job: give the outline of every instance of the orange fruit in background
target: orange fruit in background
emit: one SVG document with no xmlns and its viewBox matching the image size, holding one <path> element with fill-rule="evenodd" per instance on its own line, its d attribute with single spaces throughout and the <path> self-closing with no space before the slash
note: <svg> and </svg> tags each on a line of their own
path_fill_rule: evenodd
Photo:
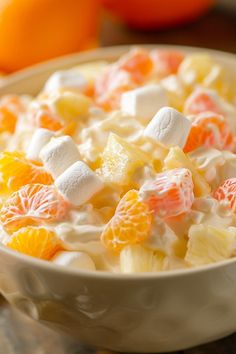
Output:
<svg viewBox="0 0 236 354">
<path fill-rule="evenodd" d="M 213 0 L 162 0 L 101 0 L 101 1 L 109 11 L 110 10 L 126 23 L 132 27 L 144 29 L 150 29 L 170 26 L 190 21 L 196 18 L 207 10 L 215 1 Z"/>
<path fill-rule="evenodd" d="M 85 49 L 90 47 L 96 36 L 98 19 L 98 4 L 96 0 L 15 0 L 0 0 L 0 70 L 11 72 L 50 58 Z"/>
</svg>

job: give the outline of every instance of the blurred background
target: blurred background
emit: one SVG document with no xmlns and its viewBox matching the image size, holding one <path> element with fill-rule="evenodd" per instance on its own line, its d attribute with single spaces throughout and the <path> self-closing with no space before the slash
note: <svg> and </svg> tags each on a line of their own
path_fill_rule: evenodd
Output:
<svg viewBox="0 0 236 354">
<path fill-rule="evenodd" d="M 154 43 L 159 44 L 176 44 L 212 48 L 236 53 L 236 0 L 90 0 L 0 0 L 0 73 L 10 73 L 51 58 L 100 46 L 106 46 L 126 44 Z"/>
</svg>

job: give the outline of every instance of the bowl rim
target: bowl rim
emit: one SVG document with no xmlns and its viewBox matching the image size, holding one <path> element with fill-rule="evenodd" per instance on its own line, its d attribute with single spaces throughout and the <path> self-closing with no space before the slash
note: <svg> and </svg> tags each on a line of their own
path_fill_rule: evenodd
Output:
<svg viewBox="0 0 236 354">
<path fill-rule="evenodd" d="M 40 269 L 56 273 L 60 273 L 64 275 L 79 276 L 90 278 L 100 278 L 115 280 L 122 280 L 135 281 L 139 279 L 143 281 L 153 279 L 160 280 L 172 278 L 176 278 L 184 276 L 200 275 L 204 273 L 208 273 L 212 271 L 220 269 L 221 270 L 235 263 L 236 265 L 236 258 L 231 258 L 223 260 L 218 262 L 200 266 L 189 268 L 169 270 L 157 272 L 126 273 L 108 271 L 96 270 L 87 270 L 81 269 L 71 268 L 64 266 L 59 265 L 52 262 L 33 257 L 10 249 L 0 243 L 0 253 L 9 255 L 10 257 L 18 260 L 19 261 L 23 261 L 25 265 L 30 266 L 35 266 Z"/>
<path fill-rule="evenodd" d="M 177 45 L 167 44 L 133 44 L 131 45 L 124 45 L 104 47 L 78 53 L 69 54 L 37 64 L 8 75 L 6 78 L 1 79 L 0 84 L 0 90 L 4 92 L 4 88 L 6 88 L 10 85 L 35 75 L 42 73 L 55 66 L 59 66 L 66 62 L 71 63 L 71 66 L 76 65 L 76 61 L 79 60 L 78 64 L 100 60 L 107 60 L 106 56 L 110 58 L 118 56 L 132 48 L 139 47 L 150 49 L 156 48 L 161 49 L 170 49 L 179 50 L 186 53 L 193 52 L 202 52 L 211 54 L 223 59 L 229 59 L 235 62 L 236 67 L 236 54 L 207 48 Z M 128 273 L 94 270 L 95 271 L 72 268 L 61 266 L 52 262 L 43 260 L 14 251 L 5 246 L 0 241 L 0 254 L 6 254 L 15 259 L 22 261 L 28 265 L 36 266 L 44 270 L 49 270 L 56 273 L 60 273 L 67 275 L 82 276 L 88 278 L 100 278 L 116 280 L 124 280 L 133 281 L 142 280 L 175 278 L 185 276 L 197 275 L 219 269 L 222 269 L 232 264 L 236 263 L 236 257 L 223 260 L 218 262 L 191 268 L 177 269 L 158 272 Z M 102 57 L 99 59 L 93 59 L 94 54 L 97 57 Z"/>
<path fill-rule="evenodd" d="M 101 47 L 81 52 L 78 52 L 61 56 L 39 63 L 30 66 L 9 74 L 0 78 L 0 87 L 1 91 L 7 88 L 9 85 L 14 84 L 21 80 L 29 78 L 32 76 L 38 75 L 56 67 L 68 63 L 71 67 L 76 66 L 76 62 L 79 61 L 77 65 L 84 63 L 89 63 L 94 61 L 107 60 L 106 57 L 109 58 L 108 61 L 112 58 L 118 57 L 119 56 L 132 48 L 140 47 L 148 49 L 172 49 L 182 51 L 183 53 L 196 52 L 201 52 L 208 53 L 219 58 L 232 60 L 236 62 L 236 53 L 232 53 L 224 51 L 209 48 L 188 46 L 184 45 L 166 44 L 132 44 L 112 46 Z"/>
</svg>

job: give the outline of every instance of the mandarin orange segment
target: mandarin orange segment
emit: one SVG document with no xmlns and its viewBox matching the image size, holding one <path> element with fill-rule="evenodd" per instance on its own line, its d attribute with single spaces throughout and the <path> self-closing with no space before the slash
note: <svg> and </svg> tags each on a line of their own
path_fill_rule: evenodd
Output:
<svg viewBox="0 0 236 354">
<path fill-rule="evenodd" d="M 11 232 L 28 225 L 37 225 L 43 222 L 48 222 L 62 219 L 66 214 L 68 210 L 68 204 L 58 192 L 54 186 L 48 186 L 40 184 L 29 184 L 24 186 L 17 191 L 11 194 L 6 200 L 2 207 L 1 211 L 0 220 L 4 228 L 9 232 Z"/>
<path fill-rule="evenodd" d="M 24 106 L 22 102 L 20 97 L 16 95 L 5 95 L 0 98 L 0 133 L 5 132 L 14 133 L 18 118 L 18 115 L 24 111 Z"/>
<path fill-rule="evenodd" d="M 140 195 L 142 200 L 146 202 L 151 210 L 155 212 L 158 216 L 166 218 L 176 216 L 187 212 L 191 209 L 194 199 L 193 189 L 194 187 L 190 170 L 183 168 L 178 168 L 158 174 L 154 181 L 151 181 L 144 184 L 140 190 Z"/>
<path fill-rule="evenodd" d="M 213 197 L 219 201 L 222 201 L 226 203 L 235 214 L 236 212 L 236 178 L 231 178 L 226 180 L 214 191 L 213 196 Z"/>
<path fill-rule="evenodd" d="M 197 116 L 195 120 L 192 125 L 186 144 L 184 148 L 184 152 L 190 152 L 200 147 L 208 148 L 213 147 L 220 150 L 233 150 L 233 135 L 227 122 L 224 117 L 216 113 L 210 112 L 206 112 Z"/>
<path fill-rule="evenodd" d="M 132 78 L 138 83 L 142 82 L 144 78 L 150 74 L 153 68 L 153 63 L 148 52 L 146 50 L 142 49 L 135 49 L 121 57 L 117 64 L 119 68 L 126 71 L 130 73 Z"/>
<path fill-rule="evenodd" d="M 0 156 L 0 171 L 2 180 L 6 185 L 8 189 L 14 191 L 18 189 L 22 186 L 29 183 L 39 183 L 48 185 L 53 183 L 52 177 L 49 173 L 45 171 L 41 163 L 27 159 L 23 153 L 15 151 L 11 152 L 4 151 Z"/>
<path fill-rule="evenodd" d="M 121 94 L 128 90 L 130 90 L 135 87 L 142 82 L 151 73 L 153 66 L 152 61 L 148 52 L 144 50 L 140 49 L 136 49 L 121 57 L 119 61 L 112 65 L 107 68 L 95 81 L 95 99 L 98 105 L 102 106 L 105 110 L 117 109 L 119 106 Z"/>
<path fill-rule="evenodd" d="M 194 185 L 194 195 L 197 197 L 202 197 L 207 195 L 211 192 L 211 188 L 209 184 L 208 184 L 206 180 L 198 170 L 194 163 L 190 158 L 190 157 L 183 152 L 177 145 L 176 147 L 174 147 L 170 148 L 169 152 L 164 161 L 164 170 L 172 170 L 176 168 L 186 168 L 191 171 Z"/>
<path fill-rule="evenodd" d="M 17 122 L 17 116 L 6 107 L 1 107 L 0 105 L 0 133 L 5 132 L 14 133 L 16 124 Z"/>
<path fill-rule="evenodd" d="M 206 92 L 199 90 L 197 90 L 190 95 L 186 101 L 184 106 L 184 110 L 185 114 L 193 114 L 193 115 L 201 113 L 207 111 L 216 112 L 214 113 L 222 114 L 222 112 L 220 108 L 217 104 L 212 96 Z"/>
<path fill-rule="evenodd" d="M 48 110 L 44 109 L 46 110 L 40 110 L 36 112 L 34 119 L 37 126 L 38 127 L 47 129 L 53 131 L 57 131 L 63 128 L 63 125 L 59 117 Z"/>
<path fill-rule="evenodd" d="M 7 95 L 3 95 L 0 99 L 0 106 L 8 107 L 11 111 L 17 114 L 22 112 L 25 111 L 25 104 L 24 104 L 22 99 L 21 96 L 16 95 L 12 94 L 5 94 Z"/>
<path fill-rule="evenodd" d="M 76 132 L 77 127 L 77 123 L 75 122 L 71 122 L 67 124 L 65 124 L 65 126 L 60 130 L 60 134 L 62 135 L 66 135 L 73 136 Z"/>
<path fill-rule="evenodd" d="M 144 202 L 140 200 L 137 190 L 129 190 L 123 197 L 120 201 L 117 207 L 114 215 L 108 223 L 105 228 L 101 236 L 101 241 L 106 248 L 112 251 L 120 251 L 126 246 L 143 242 L 149 235 L 151 227 L 152 221 L 152 214 L 149 210 L 148 206 Z"/>
<path fill-rule="evenodd" d="M 95 93 L 94 91 L 95 96 L 95 100 L 98 105 L 103 107 L 106 110 L 111 110 L 116 108 L 119 106 L 120 98 L 122 93 L 135 87 L 133 80 L 130 73 L 124 70 L 119 69 L 117 66 L 114 65 L 110 67 L 95 80 Z"/>
<path fill-rule="evenodd" d="M 181 52 L 177 51 L 165 50 L 156 49 L 158 50 L 152 50 L 150 53 L 151 58 L 153 62 L 154 68 L 154 72 L 157 74 L 158 78 L 163 78 L 167 76 L 172 74 L 176 74 L 180 65 L 184 58 L 184 56 Z"/>
<path fill-rule="evenodd" d="M 8 247 L 18 252 L 23 253 L 30 256 L 46 260 L 50 260 L 57 252 L 64 249 L 61 241 L 56 234 L 56 233 L 48 229 L 41 227 L 40 228 L 36 227 L 25 227 L 16 232 L 12 235 L 10 240 L 7 244 Z"/>
</svg>

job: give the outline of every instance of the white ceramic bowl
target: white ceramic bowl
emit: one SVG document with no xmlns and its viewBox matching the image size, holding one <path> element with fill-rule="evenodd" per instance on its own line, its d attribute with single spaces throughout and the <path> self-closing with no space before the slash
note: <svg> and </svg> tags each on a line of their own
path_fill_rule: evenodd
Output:
<svg viewBox="0 0 236 354">
<path fill-rule="evenodd" d="M 196 269 L 180 270 L 157 274 L 126 275 L 103 272 L 93 272 L 79 271 L 58 267 L 53 264 L 28 257 L 0 246 L 0 290 L 9 302 L 29 316 L 42 323 L 54 329 L 64 331 L 78 338 L 88 344 L 117 351 L 134 352 L 165 352 L 179 350 L 212 341 L 230 334 L 236 330 L 236 260 L 232 259 L 223 262 Z M 36 93 L 41 87 L 48 75 L 59 68 L 66 68 L 82 62 L 100 59 L 114 59 L 124 52 L 128 50 L 128 47 L 114 47 L 70 56 L 39 65 L 11 76 L 0 86 L 0 94 L 9 92 L 24 93 Z M 228 54 L 211 51 L 214 56 L 225 65 L 235 70 L 236 66 L 236 56 Z M 191 52 L 194 48 L 186 48 L 178 47 L 185 52 Z"/>
</svg>

